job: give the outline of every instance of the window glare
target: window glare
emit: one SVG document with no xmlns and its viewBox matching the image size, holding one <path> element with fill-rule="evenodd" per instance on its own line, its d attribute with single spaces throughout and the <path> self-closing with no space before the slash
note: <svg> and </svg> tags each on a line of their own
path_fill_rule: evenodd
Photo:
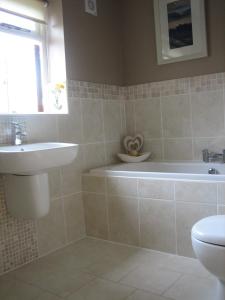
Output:
<svg viewBox="0 0 225 300">
<path fill-rule="evenodd" d="M 1 93 L 3 97 L 2 100 L 6 97 L 8 98 L 5 102 L 9 102 L 9 112 L 19 112 L 23 113 L 35 111 L 37 110 L 37 95 L 36 76 L 35 57 L 34 46 L 38 44 L 41 48 L 40 42 L 30 39 L 25 38 L 23 37 L 5 33 L 0 33 L 0 67 L 1 65 L 0 74 L 0 83 L 1 87 L 4 87 Z"/>
</svg>

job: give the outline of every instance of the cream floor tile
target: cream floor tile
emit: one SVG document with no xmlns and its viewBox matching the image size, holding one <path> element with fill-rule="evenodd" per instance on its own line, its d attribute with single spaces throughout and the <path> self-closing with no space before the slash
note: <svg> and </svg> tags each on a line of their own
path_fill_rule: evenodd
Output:
<svg viewBox="0 0 225 300">
<path fill-rule="evenodd" d="M 46 278 L 35 283 L 35 285 L 43 289 L 53 293 L 61 297 L 67 297 L 86 284 L 95 278 L 92 275 L 84 273 L 78 272 L 77 273 L 73 273 L 73 275 L 70 274 L 69 276 L 65 273 L 59 273 Z"/>
<path fill-rule="evenodd" d="M 133 288 L 118 284 L 116 284 L 112 282 L 101 279 L 96 279 L 69 297 L 68 300 L 120 300 L 125 299 L 128 295 L 132 293 L 134 290 Z"/>
<path fill-rule="evenodd" d="M 36 298 L 33 300 L 62 300 L 62 298 L 55 295 L 51 294 L 47 292 L 41 292 L 41 294 Z M 25 298 L 24 300 L 26 300 Z"/>
<path fill-rule="evenodd" d="M 151 268 L 148 266 L 142 266 L 140 267 L 139 267 L 135 270 L 131 272 L 125 277 L 120 281 L 123 285 L 124 284 L 135 287 L 135 288 L 144 290 L 152 292 L 157 294 L 161 294 L 167 290 L 181 275 L 180 273 L 175 272 L 161 268 L 161 267 L 156 268 Z"/>
<path fill-rule="evenodd" d="M 193 275 L 206 278 L 210 276 L 210 274 L 201 264 L 197 259 L 190 258 L 174 255 L 170 260 L 166 261 L 164 261 L 163 266 L 165 268 L 167 268 L 173 271 L 179 272 L 184 274 Z"/>
<path fill-rule="evenodd" d="M 10 276 L 4 276 L 0 278 L 0 299 L 9 300 L 32 300 L 36 298 L 41 292 L 41 290 L 33 286 L 19 281 L 9 277 Z"/>
<path fill-rule="evenodd" d="M 164 295 L 164 296 L 169 297 L 176 300 L 211 300 L 215 299 L 216 293 L 216 282 L 214 278 L 203 278 L 192 276 L 185 275 L 177 281 Z"/>
<path fill-rule="evenodd" d="M 158 295 L 154 294 L 150 292 L 140 291 L 142 290 L 139 290 L 135 291 L 132 295 L 128 296 L 129 297 L 125 299 L 127 300 L 171 300 L 168 298 L 162 297 Z"/>
<path fill-rule="evenodd" d="M 138 265 L 134 261 L 133 263 L 132 258 L 128 259 L 120 260 L 115 260 L 111 259 L 107 258 L 109 259 L 104 259 L 98 262 L 91 265 L 87 268 L 87 271 L 94 275 L 116 282 L 120 280 L 125 276 L 131 271 L 135 269 Z"/>
</svg>

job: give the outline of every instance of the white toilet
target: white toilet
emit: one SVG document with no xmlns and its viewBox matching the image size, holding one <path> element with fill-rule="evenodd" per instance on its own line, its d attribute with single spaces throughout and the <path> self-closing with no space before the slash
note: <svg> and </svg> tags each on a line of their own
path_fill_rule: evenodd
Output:
<svg viewBox="0 0 225 300">
<path fill-rule="evenodd" d="M 204 266 L 210 272 L 217 277 L 218 281 L 218 287 L 215 293 L 215 300 L 225 300 L 225 215 L 218 215 L 205 218 L 201 220 L 194 225 L 192 229 L 192 243 L 194 251 L 196 255 L 199 260 Z"/>
</svg>

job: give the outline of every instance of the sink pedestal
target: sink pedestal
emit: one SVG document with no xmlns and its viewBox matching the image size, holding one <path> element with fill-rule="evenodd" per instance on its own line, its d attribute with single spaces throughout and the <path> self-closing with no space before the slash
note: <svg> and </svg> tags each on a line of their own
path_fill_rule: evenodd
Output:
<svg viewBox="0 0 225 300">
<path fill-rule="evenodd" d="M 20 217 L 24 218 L 35 219 L 48 215 L 50 203 L 48 177 L 48 173 L 40 173 L 42 174 L 28 175 L 5 175 L 5 186 L 6 202 L 8 210 L 10 214 L 16 217 Z"/>
</svg>

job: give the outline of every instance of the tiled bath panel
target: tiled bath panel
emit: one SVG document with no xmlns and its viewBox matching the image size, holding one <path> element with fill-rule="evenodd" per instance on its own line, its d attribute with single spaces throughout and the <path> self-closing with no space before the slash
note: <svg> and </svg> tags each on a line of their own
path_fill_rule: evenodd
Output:
<svg viewBox="0 0 225 300">
<path fill-rule="evenodd" d="M 11 122 L 17 121 L 23 124 L 27 133 L 26 142 L 70 142 L 79 144 L 79 152 L 77 158 L 71 165 L 49 171 L 49 177 L 51 205 L 49 214 L 45 217 L 36 221 L 13 218 L 8 213 L 6 207 L 3 184 L 3 177 L 0 178 L 0 275 L 67 245 L 85 236 L 85 229 L 84 214 L 81 189 L 81 176 L 82 172 L 96 166 L 112 163 L 115 159 L 115 154 L 120 148 L 120 137 L 125 134 L 124 113 L 124 89 L 115 86 L 69 81 L 68 85 L 69 101 L 69 115 L 38 115 L 16 116 L 0 116 L 0 144 L 10 144 Z"/>
<path fill-rule="evenodd" d="M 87 235 L 89 236 L 126 244 L 142 247 L 189 257 L 194 257 L 191 241 L 191 228 L 198 220 L 211 215 L 224 214 L 224 194 L 225 184 L 221 183 L 205 181 L 181 181 L 158 179 L 128 178 L 119 176 L 111 177 L 97 176 L 86 174 L 83 177 L 83 196 Z"/>
<path fill-rule="evenodd" d="M 0 278 L 0 298 L 6 300 L 16 299 L 17 300 L 58 300 L 62 299 L 71 300 L 155 300 L 212 300 L 215 296 L 216 280 L 200 264 L 196 259 L 188 258 L 150 250 L 143 249 L 95 239 L 85 238 L 19 269 L 1 277 Z"/>
</svg>

